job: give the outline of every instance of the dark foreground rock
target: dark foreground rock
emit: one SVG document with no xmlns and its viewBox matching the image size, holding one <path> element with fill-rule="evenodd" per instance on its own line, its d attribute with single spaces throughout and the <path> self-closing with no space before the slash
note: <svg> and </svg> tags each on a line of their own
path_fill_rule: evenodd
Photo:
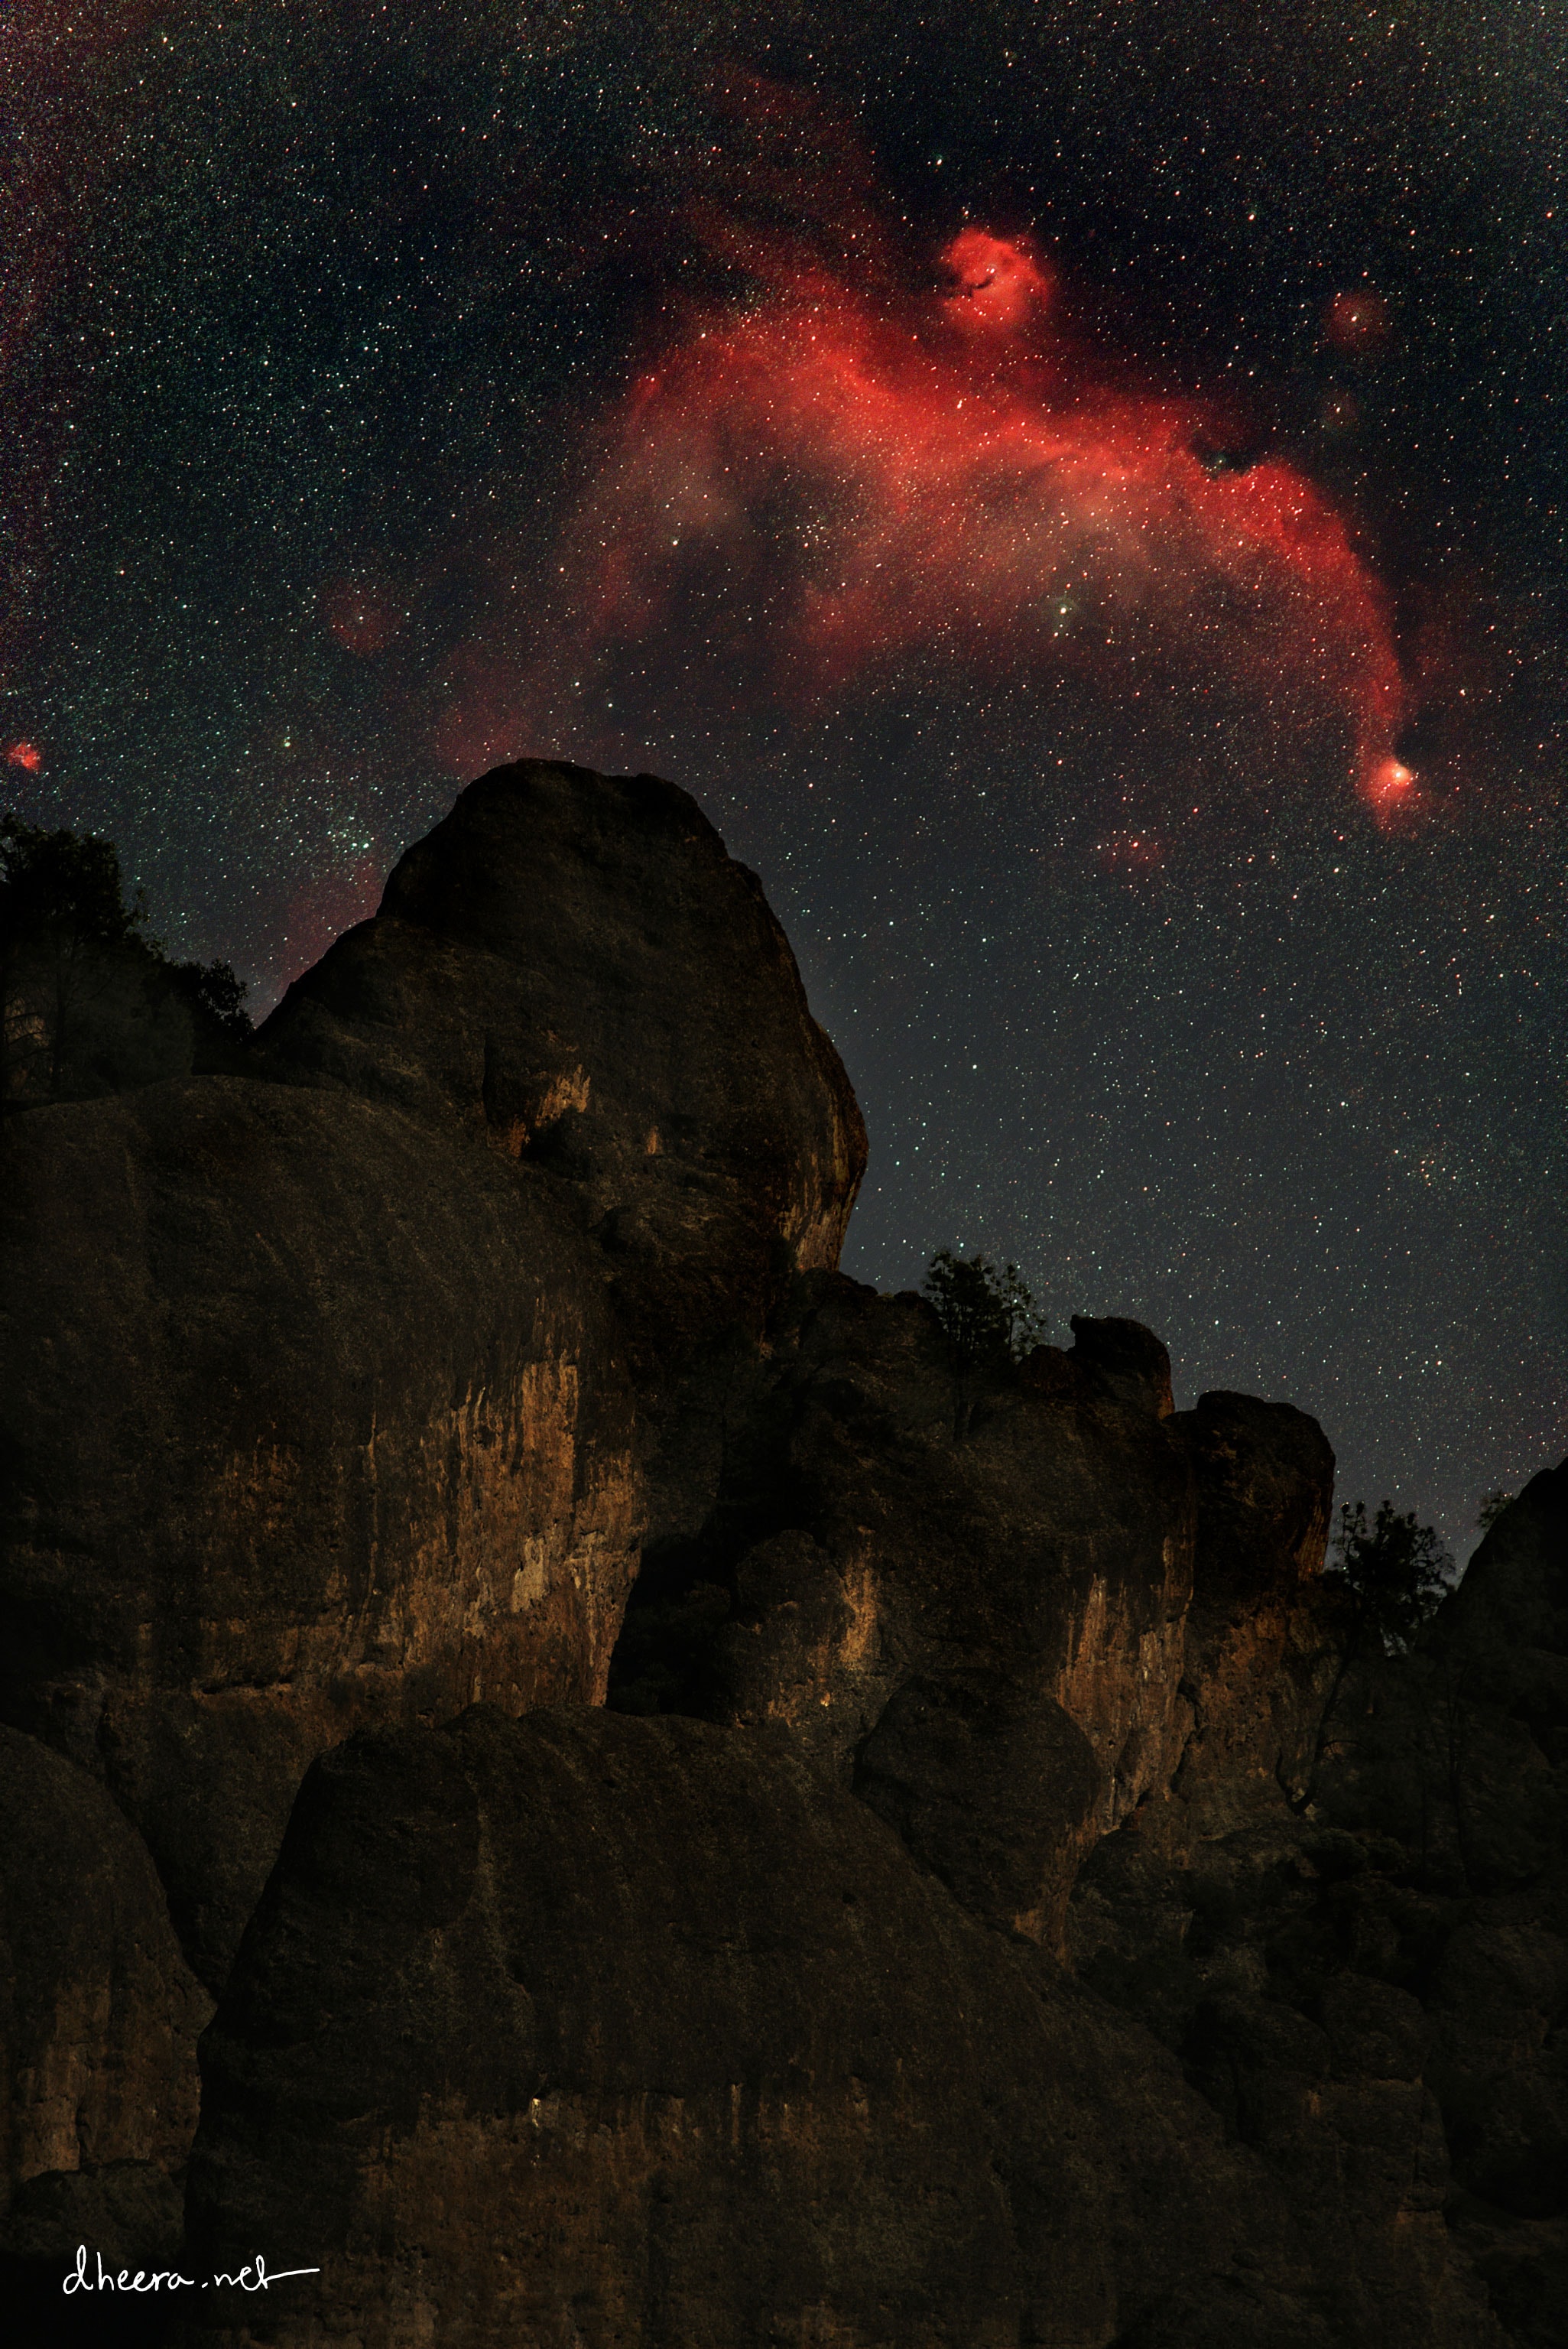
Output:
<svg viewBox="0 0 1568 2349">
<path fill-rule="evenodd" d="M 85 2165 L 182 2162 L 198 2109 L 195 2041 L 212 2007 L 181 1955 L 158 1877 L 138 1837 L 98 1783 L 32 1739 L 0 1727 L 0 2170 L 6 2191 L 44 2173 L 76 2172 Z"/>
<path fill-rule="evenodd" d="M 30 934 L 0 938 L 0 987 L 5 998 L 5 1029 L 0 1043 L 0 1112 L 62 1102 L 101 1098 L 176 1077 L 240 1071 L 247 1060 L 235 1023 L 217 1017 L 201 997 L 197 966 L 171 966 L 158 950 L 133 935 L 117 940 L 73 936 L 62 924 L 47 922 Z"/>
<path fill-rule="evenodd" d="M 140 2310 L 91 2313 L 61 2292 L 80 2243 L 101 2247 L 115 2269 L 169 2261 L 182 2237 L 182 2171 L 198 2110 L 196 2039 L 212 2006 L 184 1961 L 150 1854 L 98 1782 L 18 1732 L 0 1728 L 0 2336 L 22 2349 L 142 2349 L 160 2331 Z"/>
<path fill-rule="evenodd" d="M 1316 1423 L 1287 1407 L 1212 1394 L 1192 1413 L 1172 1415 L 1166 1350 L 1135 1322 L 1077 1319 L 1073 1350 L 1037 1349 L 1016 1377 L 994 1374 L 971 1401 L 964 1441 L 954 1441 L 954 1367 L 934 1312 L 918 1297 L 881 1298 L 839 1276 L 802 1280 L 774 1329 L 766 1369 L 734 1411 L 726 1478 L 700 1537 L 646 1557 L 611 1674 L 611 1703 L 626 1710 L 676 1708 L 738 1724 L 784 1724 L 822 1768 L 863 1795 L 973 1908 L 1057 1948 L 1077 1868 L 1098 1839 L 1139 1808 L 1179 1794 L 1196 1832 L 1301 1775 L 1332 1665 L 1319 1586 L 1334 1458 Z"/>
<path fill-rule="evenodd" d="M 1415 1658 L 1402 1670 L 1380 1660 L 1352 1674 L 1335 1718 L 1319 1794 L 1322 1810 L 1344 1830 L 1376 1842 L 1377 1865 L 1357 1879 L 1357 1926 L 1371 1971 L 1406 1983 L 1421 1997 L 1432 2039 L 1425 2074 L 1439 2106 L 1454 2172 L 1449 2220 L 1519 2349 L 1556 2349 L 1568 2309 L 1568 1464 L 1536 1476 L 1494 1525 Z"/>
<path fill-rule="evenodd" d="M 146 2339 L 145 2312 L 61 2316 L 41 2282 L 80 2239 L 114 2261 L 324 2271 L 236 2301 L 192 2286 L 188 2341 L 655 2348 L 1557 2349 L 1568 2292 L 1568 1936 L 1563 1847 L 1568 1738 L 1568 1477 L 1539 1478 L 1497 1526 L 1418 1655 L 1344 1661 L 1348 1614 L 1321 1577 L 1334 1464 L 1321 1429 L 1290 1407 L 1216 1393 L 1177 1413 L 1164 1346 L 1130 1319 L 1074 1318 L 1072 1346 L 961 1367 L 921 1298 L 879 1298 L 833 1269 L 864 1154 L 858 1111 L 758 888 L 673 786 L 533 763 L 484 779 L 394 873 L 380 916 L 342 938 L 255 1041 L 213 1062 L 146 1005 L 65 1100 L 8 1113 L 0 1134 L 0 1679 L 9 2208 L 0 2218 L 6 2337 Z M 201 1990 L 219 1989 L 184 2246 L 176 2246 Z"/>
<path fill-rule="evenodd" d="M 1359 2321 L 1355 2285 L 1314 2257 L 1262 2162 L 1224 2147 L 1222 2125 L 1154 2041 L 1074 1984 L 1035 1950 L 975 1924 L 867 1810 L 794 1757 L 785 1738 L 589 1712 L 541 1712 L 518 1723 L 485 1707 L 444 1731 L 353 1741 L 315 1767 L 205 2050 L 206 2106 L 191 2168 L 192 2256 L 204 2271 L 263 2254 L 274 2268 L 320 2261 L 325 2274 L 255 2302 L 191 2309 L 187 2341 L 521 2344 L 729 2349 L 762 2343 L 1091 2344 L 1197 2339 L 1308 2349 Z M 1390 2342 L 1426 2338 L 1390 2313 Z M 1496 2339 L 1480 2314 L 1466 2339 Z"/>
<path fill-rule="evenodd" d="M 1331 2233 L 1362 2261 L 1426 2251 L 1488 2305 L 1517 2349 L 1556 2349 L 1568 2301 L 1568 1873 L 1563 1862 L 1568 1808 L 1568 1471 L 1541 1475 L 1498 1522 L 1415 1656 L 1365 1658 L 1344 1681 L 1307 1764 L 1311 1799 L 1268 1801 L 1258 1779 L 1211 1769 L 1099 1846 L 1076 1884 L 1066 1938 L 1079 1974 L 1162 2037 L 1234 2135 L 1278 2169 L 1315 2238 Z M 1265 1727 L 1279 1676 L 1263 1681 L 1254 1719 Z M 1432 2338 L 1443 2341 L 1449 2316 L 1434 2312 Z"/>
<path fill-rule="evenodd" d="M 182 2274 L 184 2224 L 182 2185 L 157 2162 L 125 2160 L 40 2175 L 21 2187 L 0 2227 L 0 2307 L 4 2307 L 5 2338 L 21 2349 L 164 2349 L 171 2309 L 181 2287 L 168 2281 Z"/>
</svg>

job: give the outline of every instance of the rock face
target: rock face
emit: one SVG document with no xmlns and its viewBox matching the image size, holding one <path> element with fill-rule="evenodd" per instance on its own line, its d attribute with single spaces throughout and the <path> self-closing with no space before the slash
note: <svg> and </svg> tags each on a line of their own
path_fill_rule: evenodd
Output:
<svg viewBox="0 0 1568 2349">
<path fill-rule="evenodd" d="M 1233 2305 L 1228 2341 L 1303 2344 L 1329 2339 L 1285 2198 L 1256 2159 L 1226 2152 L 1218 2121 L 1143 2036 L 1037 1957 L 981 1928 L 913 1864 L 895 1835 L 773 1737 L 681 1720 L 546 1711 L 517 1723 L 484 1707 L 443 1731 L 355 1741 L 315 1765 L 203 2056 L 207 2103 L 191 2168 L 192 2256 L 203 2271 L 255 2257 L 326 2271 L 256 2307 L 204 2293 L 187 2339 L 390 2342 L 718 2349 L 783 2341 L 877 2344 L 1149 2340 L 1181 2299 Z"/>
<path fill-rule="evenodd" d="M 1560 2041 L 1568 2002 L 1568 1878 L 1563 1864 L 1568 1471 L 1539 1475 L 1498 1522 L 1415 1656 L 1366 1658 L 1346 1678 L 1326 1723 L 1287 1705 L 1281 1739 L 1281 1693 L 1303 1683 L 1287 1638 L 1284 1668 L 1263 1682 L 1252 1733 L 1293 1759 L 1271 1805 L 1266 1774 L 1198 1747 L 1195 1772 L 1179 1771 L 1171 1800 L 1100 1844 L 1076 1883 L 1067 1938 L 1079 1977 L 1140 2018 L 1182 2057 L 1187 2075 L 1225 2116 L 1229 2129 L 1289 2178 L 1311 2234 L 1333 2236 L 1386 2303 L 1422 2310 L 1433 2340 L 1446 2341 L 1480 2302 L 1519 2349 L 1550 2349 L 1568 2302 L 1568 2084 Z M 1235 1720 L 1243 1682 L 1227 1670 L 1226 1717 Z M 1284 1566 L 1292 1511 L 1274 1510 Z M 1284 1797 L 1305 1776 L 1314 1799 Z"/>
<path fill-rule="evenodd" d="M 554 1200 L 504 1163 L 354 1099 L 240 1080 L 211 1078 L 27 1113 L 2 1136 L 0 1359 L 6 1366 L 4 1599 L 11 1634 L 0 1661 L 5 1715 L 102 1775 L 148 1838 L 193 1963 L 216 1984 L 272 1863 L 298 1782 L 313 1755 L 366 1719 L 440 1717 L 486 1692 L 514 1703 L 598 1693 L 634 1563 L 638 1520 L 631 1398 L 591 1252 Z"/>
<path fill-rule="evenodd" d="M 1493 1526 L 1416 1658 L 1402 1671 L 1379 1659 L 1351 1674 L 1335 1719 L 1319 1797 L 1329 1816 L 1371 1847 L 1373 1863 L 1355 1878 L 1355 1922 L 1367 1969 L 1418 1994 L 1430 2045 L 1424 2073 L 1439 2111 L 1454 2173 L 1448 2219 L 1511 2336 L 1523 2349 L 1549 2349 L 1561 2339 L 1568 2292 L 1568 1464 L 1536 1476 Z"/>
<path fill-rule="evenodd" d="M 198 2115 L 197 2035 L 211 2014 L 211 2002 L 184 1961 L 150 1853 L 98 1781 L 17 1731 L 0 1729 L 0 2326 L 8 2343 L 61 2344 L 61 2349 L 147 2349 L 159 2336 L 134 2308 L 86 2318 L 61 2289 L 81 2243 L 100 2248 L 116 2267 L 168 2263 L 179 2250 L 183 2228 L 180 2178 Z"/>
<path fill-rule="evenodd" d="M 1192 1601 L 1186 1619 L 1181 1696 L 1192 1707 L 1191 1726 L 1170 1787 L 1175 1804 L 1163 1823 L 1167 1838 L 1222 1832 L 1261 1798 L 1265 1806 L 1306 1791 L 1336 1642 L 1333 1616 L 1320 1584 L 1333 1487 L 1334 1456 L 1316 1422 L 1286 1405 L 1214 1392 L 1173 1423 L 1186 1443 L 1196 1483 L 1197 1510 Z"/>
<path fill-rule="evenodd" d="M 902 1826 L 948 1882 L 963 1872 L 978 1907 L 1056 1948 L 1078 1863 L 1106 1830 L 1179 1782 L 1184 1802 L 1211 1782 L 1233 1803 L 1241 1777 L 1300 1767 L 1321 1698 L 1326 1644 L 1315 1606 L 1333 1475 L 1333 1457 L 1315 1423 L 1284 1407 L 1208 1395 L 1194 1413 L 1172 1417 L 1166 1350 L 1136 1323 L 1077 1319 L 1071 1353 L 1043 1348 L 975 1399 L 966 1441 L 954 1443 L 953 1371 L 935 1313 L 918 1298 L 878 1299 L 841 1277 L 815 1277 L 776 1327 L 768 1376 L 736 1412 L 728 1475 L 702 1538 L 655 1561 L 634 1597 L 612 1682 L 612 1702 L 631 1709 L 673 1703 L 736 1723 L 784 1723 L 824 1767 Z M 984 1846 L 995 1891 L 983 1899 L 975 1872 Z"/>
</svg>

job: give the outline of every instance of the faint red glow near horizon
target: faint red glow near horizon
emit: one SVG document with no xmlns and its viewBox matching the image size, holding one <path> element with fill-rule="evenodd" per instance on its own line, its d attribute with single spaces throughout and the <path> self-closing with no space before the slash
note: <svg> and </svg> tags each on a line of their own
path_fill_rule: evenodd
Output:
<svg viewBox="0 0 1568 2349">
<path fill-rule="evenodd" d="M 1029 238 L 968 225 L 946 245 L 936 286 L 913 293 L 790 252 L 747 307 L 694 313 L 608 419 L 603 457 L 556 550 L 552 600 L 562 623 L 531 660 L 470 643 L 453 664 L 455 692 L 435 745 L 454 773 L 554 742 L 613 748 L 624 682 L 690 674 L 693 710 L 769 705 L 803 722 L 896 681 L 901 664 L 946 665 L 974 685 L 1073 667 L 1106 680 L 1125 704 L 1170 678 L 1241 684 L 1267 728 L 1306 733 L 1330 717 L 1348 734 L 1355 785 L 1379 823 L 1416 804 L 1415 778 L 1394 755 L 1406 698 L 1384 594 L 1342 516 L 1303 472 L 1279 457 L 1228 469 L 1201 454 L 1236 437 L 1219 404 L 1108 385 L 1055 316 L 1056 271 Z"/>
<path fill-rule="evenodd" d="M 11 744 L 5 753 L 7 763 L 30 774 L 36 774 L 40 771 L 43 762 L 43 754 L 39 746 L 30 740 L 21 740 Z"/>
</svg>

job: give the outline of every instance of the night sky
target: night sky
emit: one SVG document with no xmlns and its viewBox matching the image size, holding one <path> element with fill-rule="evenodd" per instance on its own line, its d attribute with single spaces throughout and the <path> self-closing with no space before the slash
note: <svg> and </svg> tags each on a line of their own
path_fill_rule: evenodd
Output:
<svg viewBox="0 0 1568 2349">
<path fill-rule="evenodd" d="M 109 833 L 171 952 L 233 959 L 260 1009 L 376 900 L 387 865 L 486 765 L 525 753 L 664 773 L 688 787 L 766 885 L 866 1111 L 872 1153 L 845 1268 L 883 1288 L 913 1286 L 939 1245 L 1016 1257 L 1060 1339 L 1070 1311 L 1133 1314 L 1169 1341 L 1181 1405 L 1217 1385 L 1292 1401 L 1320 1417 L 1340 1459 L 1340 1496 L 1414 1506 L 1467 1556 L 1479 1500 L 1568 1452 L 1568 980 L 1564 966 L 1568 7 L 1563 0 L 1051 5 L 696 6 L 515 0 L 13 0 L 0 23 L 0 394 L 5 405 L 0 799 L 29 820 Z"/>
</svg>

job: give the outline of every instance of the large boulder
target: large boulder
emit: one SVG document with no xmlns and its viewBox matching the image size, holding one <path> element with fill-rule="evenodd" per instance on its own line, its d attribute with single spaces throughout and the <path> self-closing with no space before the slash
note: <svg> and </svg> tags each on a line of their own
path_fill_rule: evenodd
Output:
<svg viewBox="0 0 1568 2349">
<path fill-rule="evenodd" d="M 848 1781 L 859 1744 L 907 1679 L 948 1670 L 1002 1671 L 1062 1709 L 1087 1739 L 1099 1769 L 1096 1826 L 1109 1826 L 1155 1782 L 1171 1728 L 1191 1578 L 1193 1501 L 1188 1461 L 1158 1416 L 1073 1384 L 1058 1393 L 997 1377 L 973 1401 L 963 1441 L 954 1442 L 951 1362 L 935 1315 L 918 1297 L 881 1298 L 838 1275 L 803 1282 L 776 1332 L 757 1446 L 732 1445 L 734 1482 L 748 1492 L 748 1508 L 722 1489 L 715 1529 L 734 1545 L 737 1601 L 720 1640 L 716 1686 L 730 1719 L 788 1721 L 829 1769 Z M 806 1654 L 799 1625 L 833 1607 L 836 1628 Z"/>
<path fill-rule="evenodd" d="M 1459 2189 L 1449 2215 L 1519 2349 L 1556 2349 L 1568 2301 L 1568 1463 L 1536 1475 L 1495 1521 L 1405 1674 L 1375 1666 L 1351 1682 L 1346 1749 L 1326 1789 L 1341 1819 L 1354 1810 L 1432 1855 L 1451 1889 L 1441 1936 L 1429 1935 L 1424 1958 L 1434 2044 L 1426 2072 L 1441 2107 Z"/>
<path fill-rule="evenodd" d="M 1066 1939 L 1080 1977 L 1145 2022 L 1173 2049 L 1233 2133 L 1287 2178 L 1310 2230 L 1335 2237 L 1383 2305 L 1424 2312 L 1433 2341 L 1447 2341 L 1468 2303 L 1488 2303 L 1516 2349 L 1557 2349 L 1568 2277 L 1568 2079 L 1561 2027 L 1568 1995 L 1568 1792 L 1561 1674 L 1568 1641 L 1568 1474 L 1540 1475 L 1499 1520 L 1414 1653 L 1364 1652 L 1336 1683 L 1334 1705 L 1308 1743 L 1325 1625 L 1307 1571 L 1292 1601 L 1292 1555 L 1315 1477 L 1314 1433 L 1293 1414 L 1229 1397 L 1204 1399 L 1191 1432 L 1202 1499 L 1193 1616 L 1218 1628 L 1202 1641 L 1193 1725 L 1168 1802 L 1150 1804 L 1097 1847 L 1075 1884 Z"/>
<path fill-rule="evenodd" d="M 918 1296 L 878 1297 L 841 1275 L 805 1278 L 773 1328 L 766 1373 L 732 1417 L 727 1476 L 701 1537 L 647 1556 L 612 1670 L 611 1703 L 628 1709 L 681 1709 L 739 1725 L 783 1724 L 820 1766 L 900 1825 L 923 1859 L 985 1913 L 1055 1947 L 1077 1867 L 1098 1837 L 1168 1781 L 1188 1720 L 1179 1695 L 1191 1580 L 1195 1494 L 1189 1455 L 1168 1417 L 1169 1364 L 1159 1342 L 1132 1322 L 1079 1322 L 1073 1353 L 1037 1349 L 1016 1376 L 1004 1364 L 967 1374 L 960 1433 L 954 1361 L 935 1312 Z"/>
<path fill-rule="evenodd" d="M 198 2111 L 195 2040 L 212 2005 L 183 1961 L 156 1872 L 141 1841 L 98 1782 L 16 1730 L 0 1730 L 0 2214 L 18 2188 L 57 2173 L 65 2180 L 119 2165 L 171 2172 L 182 2164 Z"/>
<path fill-rule="evenodd" d="M 1187 1442 L 1198 1488 L 1193 1586 L 1185 1628 L 1181 1697 L 1191 1708 L 1191 1724 L 1173 1775 L 1164 1830 L 1168 1842 L 1223 1832 L 1257 1805 L 1305 1795 L 1314 1764 L 1318 1724 L 1337 1655 L 1337 1610 L 1321 1581 L 1334 1486 L 1334 1454 L 1317 1422 L 1289 1405 L 1215 1391 L 1171 1423 Z"/>
<path fill-rule="evenodd" d="M 203 2053 L 204 2113 L 192 2159 L 191 2271 L 320 2267 L 265 2299 L 206 2292 L 183 2311 L 191 2342 L 440 2341 L 445 2349 L 528 2342 L 544 2349 L 736 2349 L 810 2340 L 857 2349 L 1049 2340 L 1066 2349 L 1180 2338 L 1182 2310 L 1223 2311 L 1224 2325 L 1202 2335 L 1237 2349 L 1327 2349 L 1354 2307 L 1331 2259 L 1316 2275 L 1283 2188 L 1253 2156 L 1225 2149 L 1220 2121 L 1152 2040 L 1066 1979 L 1034 1946 L 987 1931 L 914 1865 L 893 1833 L 772 1734 L 592 1712 L 542 1712 L 518 1723 L 483 1707 L 446 1730 L 356 1739 L 315 1766 Z"/>
</svg>

